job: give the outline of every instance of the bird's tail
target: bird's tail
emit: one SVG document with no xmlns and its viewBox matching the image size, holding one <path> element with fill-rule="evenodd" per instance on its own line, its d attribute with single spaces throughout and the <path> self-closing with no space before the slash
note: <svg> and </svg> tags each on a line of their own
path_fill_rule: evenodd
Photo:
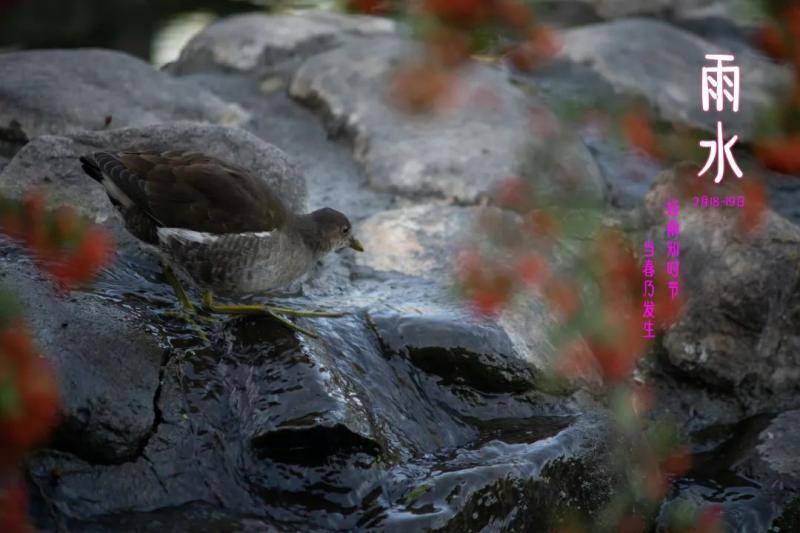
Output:
<svg viewBox="0 0 800 533">
<path fill-rule="evenodd" d="M 83 156 L 79 158 L 83 169 L 85 173 L 98 182 L 103 184 L 103 176 L 101 171 L 99 167 L 92 156 Z"/>
</svg>

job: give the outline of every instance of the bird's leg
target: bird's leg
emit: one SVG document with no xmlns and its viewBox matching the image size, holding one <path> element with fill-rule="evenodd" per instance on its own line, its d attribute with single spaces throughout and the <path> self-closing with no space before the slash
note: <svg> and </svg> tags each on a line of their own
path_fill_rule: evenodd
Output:
<svg viewBox="0 0 800 533">
<path fill-rule="evenodd" d="M 170 284 L 182 308 L 178 311 L 167 312 L 167 315 L 171 315 L 180 318 L 184 320 L 197 329 L 201 338 L 207 342 L 208 338 L 197 322 L 197 320 L 208 322 L 210 319 L 198 315 L 194 306 L 185 291 L 182 285 L 172 269 L 168 266 L 164 266 L 163 275 Z"/>
<path fill-rule="evenodd" d="M 316 333 L 297 325 L 282 316 L 271 307 L 259 304 L 241 304 L 235 305 L 221 304 L 215 303 L 212 291 L 206 291 L 203 296 L 203 303 L 206 308 L 213 313 L 226 314 L 267 314 L 291 329 L 298 331 L 311 337 L 317 338 Z"/>
<path fill-rule="evenodd" d="M 164 276 L 171 286 L 183 310 L 191 315 L 196 313 L 194 306 L 188 297 L 182 285 L 172 269 L 168 266 L 164 266 Z"/>
</svg>

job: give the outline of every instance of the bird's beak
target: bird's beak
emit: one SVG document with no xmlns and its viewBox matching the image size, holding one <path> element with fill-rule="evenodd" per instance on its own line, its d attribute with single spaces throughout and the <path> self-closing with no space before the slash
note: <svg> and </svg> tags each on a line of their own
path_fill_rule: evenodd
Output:
<svg viewBox="0 0 800 533">
<path fill-rule="evenodd" d="M 364 250 L 362 243 L 357 239 L 353 237 L 352 236 L 349 242 L 349 247 L 359 252 L 363 252 Z"/>
</svg>

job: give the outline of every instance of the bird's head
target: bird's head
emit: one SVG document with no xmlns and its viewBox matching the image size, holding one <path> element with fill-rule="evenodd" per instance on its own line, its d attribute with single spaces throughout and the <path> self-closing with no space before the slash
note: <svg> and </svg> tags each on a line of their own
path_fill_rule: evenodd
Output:
<svg viewBox="0 0 800 533">
<path fill-rule="evenodd" d="M 340 212 L 330 208 L 323 208 L 313 212 L 308 215 L 311 222 L 311 230 L 314 236 L 313 240 L 316 248 L 325 252 L 334 251 L 348 247 L 360 252 L 363 251 L 363 246 L 352 234 L 352 225 L 346 216 Z"/>
</svg>

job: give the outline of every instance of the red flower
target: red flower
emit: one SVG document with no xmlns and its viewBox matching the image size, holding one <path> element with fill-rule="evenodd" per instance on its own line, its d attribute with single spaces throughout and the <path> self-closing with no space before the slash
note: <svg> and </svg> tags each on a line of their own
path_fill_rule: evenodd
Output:
<svg viewBox="0 0 800 533">
<path fill-rule="evenodd" d="M 450 72 L 429 64 L 411 65 L 399 69 L 394 75 L 389 92 L 390 98 L 403 110 L 413 113 L 427 113 L 442 109 L 450 100 L 456 84 L 456 77 Z"/>
<path fill-rule="evenodd" d="M 745 199 L 745 205 L 740 211 L 738 221 L 738 229 L 746 234 L 752 232 L 758 228 L 763 220 L 765 213 L 767 204 L 766 191 L 763 185 L 757 181 L 749 180 L 741 183 L 741 189 Z"/>
<path fill-rule="evenodd" d="M 756 156 L 769 168 L 787 174 L 792 174 L 800 172 L 800 134 L 786 137 L 770 139 L 759 142 L 756 147 Z"/>
<path fill-rule="evenodd" d="M 522 280 L 527 284 L 532 285 L 540 283 L 547 278 L 549 272 L 549 268 L 547 263 L 543 257 L 534 253 L 530 253 L 520 259 L 517 263 L 517 272 Z"/>
<path fill-rule="evenodd" d="M 579 291 L 576 285 L 569 281 L 561 279 L 562 280 L 551 280 L 544 288 L 544 295 L 553 309 L 564 319 L 569 319 L 578 311 L 580 304 L 580 296 Z"/>
<path fill-rule="evenodd" d="M 392 11 L 393 3 L 391 0 L 347 0 L 346 7 L 347 11 L 370 15 L 384 15 L 388 14 Z"/>
<path fill-rule="evenodd" d="M 561 46 L 559 41 L 555 33 L 552 29 L 542 26 L 530 31 L 527 38 L 512 48 L 508 53 L 508 57 L 514 67 L 522 71 L 530 71 L 540 66 L 555 55 L 559 50 Z"/>
<path fill-rule="evenodd" d="M 692 533 L 722 533 L 724 530 L 722 518 L 723 518 L 723 510 L 721 506 L 717 504 L 706 507 L 698 518 Z"/>
<path fill-rule="evenodd" d="M 524 29 L 530 27 L 534 19 L 534 15 L 531 9 L 523 3 L 517 0 L 498 0 L 495 4 L 495 13 L 498 19 L 510 27 L 517 29 Z"/>
<path fill-rule="evenodd" d="M 551 240 L 557 237 L 561 228 L 560 224 L 556 218 L 549 212 L 542 209 L 531 212 L 525 225 L 532 236 L 544 240 Z"/>
<path fill-rule="evenodd" d="M 617 533 L 643 533 L 646 529 L 646 523 L 644 519 L 637 515 L 627 515 L 621 519 L 618 525 Z"/>
<path fill-rule="evenodd" d="M 498 183 L 496 187 L 495 197 L 497 202 L 500 206 L 519 210 L 523 210 L 529 207 L 533 196 L 532 191 L 528 183 L 523 179 L 516 177 L 510 177 Z"/>
<path fill-rule="evenodd" d="M 468 59 L 471 52 L 471 45 L 469 37 L 465 32 L 455 29 L 440 27 L 427 36 L 426 42 L 431 59 L 438 64 L 450 68 L 460 65 Z"/>
<path fill-rule="evenodd" d="M 48 270 L 62 286 L 69 287 L 89 281 L 105 266 L 110 262 L 113 254 L 113 244 L 109 235 L 103 230 L 96 228 L 90 228 L 83 236 L 77 248 L 71 253 L 60 258 L 48 266 Z"/>
<path fill-rule="evenodd" d="M 627 113 L 622 117 L 621 122 L 622 133 L 629 143 L 640 150 L 647 155 L 656 159 L 660 158 L 661 151 L 658 145 L 657 137 L 645 110 L 635 110 Z"/>
<path fill-rule="evenodd" d="M 692 465 L 692 456 L 688 448 L 684 446 L 677 449 L 661 462 L 661 471 L 667 478 L 672 479 L 678 478 L 688 472 Z"/>
<path fill-rule="evenodd" d="M 778 26 L 771 24 L 760 28 L 756 36 L 756 44 L 771 57 L 777 59 L 787 59 L 790 55 L 788 44 L 785 35 Z"/>
<path fill-rule="evenodd" d="M 485 0 L 424 0 L 424 7 L 427 12 L 445 22 L 451 24 L 464 27 L 477 25 L 487 20 L 490 12 L 489 7 L 489 2 Z"/>
<path fill-rule="evenodd" d="M 21 483 L 14 483 L 16 484 L 0 487 L 0 531 L 7 533 L 21 533 L 31 531 L 27 524 L 28 508 L 28 500 L 26 492 Z"/>
</svg>

